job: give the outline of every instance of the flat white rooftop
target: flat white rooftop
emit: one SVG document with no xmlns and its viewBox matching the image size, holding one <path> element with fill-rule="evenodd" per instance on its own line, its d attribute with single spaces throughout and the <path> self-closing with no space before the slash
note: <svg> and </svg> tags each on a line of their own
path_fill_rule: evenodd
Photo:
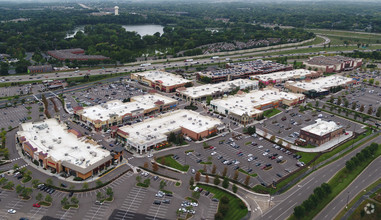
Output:
<svg viewBox="0 0 381 220">
<path fill-rule="evenodd" d="M 215 84 L 208 84 L 200 86 L 194 87 L 189 87 L 184 89 L 186 90 L 179 90 L 180 93 L 188 97 L 195 98 L 203 97 L 211 95 L 217 92 L 229 92 L 238 87 L 239 89 L 243 89 L 251 87 L 256 88 L 258 88 L 258 81 L 246 79 L 235 79 L 237 80 L 223 82 Z"/>
<path fill-rule="evenodd" d="M 308 82 L 305 81 L 301 82 L 289 82 L 289 84 L 306 90 L 315 90 L 318 92 L 320 92 L 329 90 L 329 88 L 344 85 L 348 83 L 349 82 L 354 81 L 350 78 L 346 77 L 337 75 L 333 75 L 333 76 L 324 77 L 312 80 Z"/>
<path fill-rule="evenodd" d="M 40 122 L 30 122 L 21 124 L 21 129 L 17 132 L 18 136 L 24 136 L 27 142 L 29 142 L 32 147 L 37 148 L 37 152 L 47 153 L 54 161 L 60 161 L 69 163 L 81 168 L 87 168 L 104 159 L 110 159 L 111 156 L 109 151 L 102 149 L 100 145 L 95 145 L 85 142 L 88 138 L 84 137 L 78 139 L 76 135 L 67 131 L 67 128 L 65 124 L 61 124 L 55 119 L 47 119 Z"/>
<path fill-rule="evenodd" d="M 183 84 L 189 82 L 193 82 L 190 80 L 185 79 L 178 75 L 162 71 L 158 71 L 154 70 L 156 71 L 148 71 L 140 73 L 132 73 L 135 75 L 142 76 L 149 80 L 153 82 L 159 81 L 162 85 L 167 86 L 174 86 L 179 84 Z"/>
<path fill-rule="evenodd" d="M 145 110 L 150 109 L 155 107 L 156 105 L 155 103 L 160 104 L 157 102 L 163 102 L 163 104 L 176 103 L 176 100 L 160 94 L 156 93 L 149 94 L 131 97 L 131 101 L 124 103 L 119 100 L 115 100 L 109 101 L 103 104 L 89 107 L 84 107 L 82 115 L 94 121 L 97 120 L 104 121 L 108 120 L 115 115 L 119 117 L 126 115 L 138 110 Z"/>
<path fill-rule="evenodd" d="M 157 116 L 158 117 L 148 119 L 136 124 L 124 126 L 118 129 L 124 132 L 128 133 L 128 141 L 140 146 L 150 146 L 157 143 L 167 140 L 167 135 L 171 132 L 179 130 L 183 128 L 190 130 L 196 133 L 199 133 L 210 129 L 223 123 L 218 119 L 202 115 L 196 112 L 189 110 L 185 110 L 181 109 L 161 115 Z"/>
<path fill-rule="evenodd" d="M 285 81 L 294 78 L 303 78 L 307 75 L 311 74 L 311 72 L 310 70 L 300 69 L 295 69 L 297 70 L 285 71 L 277 72 L 266 74 L 254 75 L 249 78 L 256 79 L 257 79 L 261 81 L 267 81 L 272 80 L 281 81 Z"/>
<path fill-rule="evenodd" d="M 220 111 L 224 109 L 237 115 L 242 115 L 246 112 L 249 116 L 257 114 L 263 111 L 256 108 L 274 102 L 281 100 L 290 100 L 299 99 L 305 96 L 301 94 L 282 92 L 278 89 L 272 88 L 268 88 L 268 89 L 252 91 L 248 93 L 239 94 L 225 98 L 221 99 L 212 100 L 211 105 L 217 106 Z"/>
<path fill-rule="evenodd" d="M 333 121 L 330 121 L 330 122 L 319 119 L 317 119 L 315 124 L 310 125 L 300 129 L 308 132 L 319 136 L 323 136 L 327 134 L 337 130 L 341 128 L 342 126 L 337 124 Z"/>
</svg>

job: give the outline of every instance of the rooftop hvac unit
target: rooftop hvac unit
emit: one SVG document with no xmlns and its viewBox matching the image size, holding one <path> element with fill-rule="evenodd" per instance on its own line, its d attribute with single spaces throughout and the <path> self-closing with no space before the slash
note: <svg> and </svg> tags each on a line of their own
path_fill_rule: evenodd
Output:
<svg viewBox="0 0 381 220">
<path fill-rule="evenodd" d="M 57 144 L 60 144 L 61 142 L 61 140 L 59 140 L 58 139 Z"/>
<path fill-rule="evenodd" d="M 53 146 L 49 145 L 51 146 L 48 146 L 49 149 L 53 149 Z"/>
<path fill-rule="evenodd" d="M 68 153 L 63 154 L 66 156 L 68 156 Z"/>
<path fill-rule="evenodd" d="M 37 140 L 37 136 L 34 136 L 34 140 Z"/>
</svg>

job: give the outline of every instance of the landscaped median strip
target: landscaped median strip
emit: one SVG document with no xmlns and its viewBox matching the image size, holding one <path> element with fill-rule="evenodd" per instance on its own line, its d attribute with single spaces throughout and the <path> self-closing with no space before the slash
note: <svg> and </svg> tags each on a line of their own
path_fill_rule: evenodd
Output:
<svg viewBox="0 0 381 220">
<path fill-rule="evenodd" d="M 328 183 L 323 183 L 321 187 L 316 188 L 311 196 L 300 205 L 294 208 L 294 214 L 288 219 L 311 219 L 317 215 L 327 205 L 349 185 L 362 171 L 366 169 L 371 162 L 381 155 L 381 147 L 376 143 L 372 143 L 371 145 L 365 148 L 359 153 L 346 162 L 346 167 L 337 172 L 336 175 L 331 178 Z"/>
</svg>

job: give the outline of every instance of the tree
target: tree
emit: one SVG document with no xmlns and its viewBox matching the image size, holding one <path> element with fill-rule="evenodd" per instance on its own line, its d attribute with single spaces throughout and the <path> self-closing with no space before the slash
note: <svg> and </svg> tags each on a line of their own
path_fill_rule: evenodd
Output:
<svg viewBox="0 0 381 220">
<path fill-rule="evenodd" d="M 201 176 L 200 172 L 197 171 L 195 175 L 195 181 L 198 182 L 200 181 L 200 174 Z"/>
<path fill-rule="evenodd" d="M 209 183 L 209 176 L 207 174 L 205 177 L 205 182 L 208 183 Z"/>
<path fill-rule="evenodd" d="M 16 186 L 16 193 L 19 194 L 23 191 L 25 187 L 19 184 L 19 185 Z"/>
<path fill-rule="evenodd" d="M 82 188 L 83 189 L 88 189 L 89 187 L 89 186 L 88 182 L 84 182 Z"/>
<path fill-rule="evenodd" d="M 211 174 L 215 174 L 216 172 L 216 165 L 213 165 L 212 170 L 211 172 L 213 173 Z"/>
<path fill-rule="evenodd" d="M 106 190 L 106 195 L 111 198 L 113 197 L 113 191 L 111 187 L 108 187 Z"/>
<path fill-rule="evenodd" d="M 217 212 L 214 217 L 215 220 L 223 220 L 224 219 L 224 215 L 220 212 Z"/>
<path fill-rule="evenodd" d="M 249 184 L 250 180 L 250 176 L 248 175 L 247 174 L 244 184 L 247 186 Z"/>
<path fill-rule="evenodd" d="M 0 185 L 4 185 L 8 180 L 6 178 L 2 177 L 1 179 L 0 177 Z"/>
<path fill-rule="evenodd" d="M 225 166 L 223 171 L 222 175 L 224 178 L 227 174 L 227 167 Z"/>
<path fill-rule="evenodd" d="M 236 180 L 237 180 L 239 175 L 239 171 L 237 169 L 234 174 L 234 175 L 233 179 Z"/>
<path fill-rule="evenodd" d="M 164 189 L 165 185 L 166 187 L 166 181 L 165 183 L 162 179 L 162 181 L 160 181 L 160 187 L 159 185 L 160 190 Z"/>
<path fill-rule="evenodd" d="M 39 192 L 36 196 L 36 200 L 39 201 L 41 201 L 43 199 L 43 195 L 40 193 Z"/>
<path fill-rule="evenodd" d="M 76 205 L 80 202 L 79 201 L 74 195 L 71 199 L 71 203 L 75 205 Z"/>
<path fill-rule="evenodd" d="M 61 201 L 61 205 L 63 206 L 67 206 L 69 203 L 68 199 L 66 198 L 68 197 L 64 197 Z"/>
<path fill-rule="evenodd" d="M 192 186 L 194 185 L 194 178 L 192 176 L 189 181 L 189 185 Z"/>
<path fill-rule="evenodd" d="M 9 67 L 8 63 L 4 62 L 3 61 L 0 65 L 0 75 L 4 76 L 9 74 L 8 71 L 9 71 Z"/>
<path fill-rule="evenodd" d="M 141 176 L 137 176 L 136 179 L 139 184 L 141 181 Z"/>
<path fill-rule="evenodd" d="M 8 181 L 5 185 L 4 188 L 8 189 L 12 189 L 14 187 L 14 183 L 12 181 Z"/>
<path fill-rule="evenodd" d="M 305 212 L 305 210 L 303 206 L 298 206 L 294 208 L 294 213 L 293 213 L 296 218 L 299 219 L 303 217 Z"/>
<path fill-rule="evenodd" d="M 370 106 L 367 113 L 370 115 L 373 113 L 373 108 Z"/>
<path fill-rule="evenodd" d="M 319 107 L 319 101 L 316 101 L 315 103 L 315 107 Z"/>
<path fill-rule="evenodd" d="M 353 101 L 351 109 L 354 110 L 356 109 L 356 103 L 354 102 Z"/>
<path fill-rule="evenodd" d="M 45 198 L 45 201 L 49 203 L 53 202 L 52 201 L 52 198 L 48 193 Z"/>
<path fill-rule="evenodd" d="M 102 200 L 104 196 L 103 196 L 102 192 L 98 192 L 96 195 L 96 197 L 98 201 Z"/>
<path fill-rule="evenodd" d="M 207 170 L 206 165 L 205 163 L 203 167 L 203 171 L 205 174 Z"/>
<path fill-rule="evenodd" d="M 208 105 L 210 105 L 210 103 L 213 98 L 211 96 L 207 96 L 206 99 L 207 106 Z"/>
<path fill-rule="evenodd" d="M 193 191 L 192 193 L 192 197 L 196 199 L 199 199 L 200 197 L 200 192 L 196 191 Z"/>
<path fill-rule="evenodd" d="M 38 184 L 39 184 L 39 180 L 35 179 L 34 178 L 31 182 L 34 188 L 37 188 Z"/>
<path fill-rule="evenodd" d="M 51 178 L 47 178 L 49 179 L 46 179 L 46 184 L 49 185 L 53 185 L 53 180 Z"/>
<path fill-rule="evenodd" d="M 218 175 L 216 175 L 214 179 L 214 183 L 215 185 L 219 185 L 220 184 L 220 180 Z"/>
<path fill-rule="evenodd" d="M 148 169 L 148 165 L 149 167 L 148 162 L 145 162 L 143 166 L 145 169 Z"/>
<path fill-rule="evenodd" d="M 228 188 L 229 186 L 229 182 L 228 178 L 225 177 L 223 180 L 222 185 L 224 188 Z"/>
<path fill-rule="evenodd" d="M 361 105 L 359 110 L 361 111 L 359 112 L 363 112 L 365 108 L 364 105 Z"/>
<path fill-rule="evenodd" d="M 17 170 L 19 167 L 17 163 L 16 162 L 13 166 L 13 170 Z"/>
<path fill-rule="evenodd" d="M 227 196 L 222 196 L 221 199 L 221 203 L 224 204 L 229 204 L 230 200 Z"/>
<path fill-rule="evenodd" d="M 270 138 L 270 141 L 274 142 L 276 138 L 273 134 Z"/>
<path fill-rule="evenodd" d="M 101 180 L 98 180 L 95 182 L 96 186 L 97 187 L 103 186 L 101 185 L 103 184 Z"/>
<path fill-rule="evenodd" d="M 235 194 L 236 193 L 238 189 L 238 187 L 234 184 L 233 183 L 232 190 Z"/>
<path fill-rule="evenodd" d="M 151 185 L 150 184 L 150 179 L 146 178 L 148 179 L 146 179 L 142 182 L 147 186 Z"/>
<path fill-rule="evenodd" d="M 152 166 L 153 171 L 156 172 L 158 171 L 159 167 L 157 163 L 153 163 Z"/>
</svg>

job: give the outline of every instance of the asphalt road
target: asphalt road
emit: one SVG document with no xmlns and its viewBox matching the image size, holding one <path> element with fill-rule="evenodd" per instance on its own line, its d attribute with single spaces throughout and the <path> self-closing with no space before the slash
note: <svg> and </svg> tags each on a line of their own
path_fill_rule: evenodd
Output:
<svg viewBox="0 0 381 220">
<path fill-rule="evenodd" d="M 379 157 L 373 161 L 351 184 L 330 202 L 314 219 L 334 219 L 341 210 L 347 206 L 348 202 L 354 199 L 359 192 L 362 191 L 381 177 L 381 157 Z"/>
<path fill-rule="evenodd" d="M 381 143 L 381 135 L 375 139 L 365 144 L 354 150 L 340 159 L 324 167 L 319 169 L 308 176 L 300 182 L 300 183 L 289 190 L 287 192 L 273 198 L 273 203 L 275 203 L 275 206 L 271 207 L 271 209 L 264 213 L 261 219 L 276 220 L 281 219 L 285 219 L 293 213 L 293 208 L 298 205 L 299 205 L 305 200 L 312 194 L 314 189 L 322 184 L 322 183 L 327 182 L 341 169 L 345 166 L 345 162 L 355 155 L 372 142 Z M 371 168 L 369 168 L 365 171 L 368 176 L 371 172 Z M 379 171 L 376 176 L 380 177 L 381 173 Z M 377 164 L 381 164 L 378 161 Z"/>
</svg>

